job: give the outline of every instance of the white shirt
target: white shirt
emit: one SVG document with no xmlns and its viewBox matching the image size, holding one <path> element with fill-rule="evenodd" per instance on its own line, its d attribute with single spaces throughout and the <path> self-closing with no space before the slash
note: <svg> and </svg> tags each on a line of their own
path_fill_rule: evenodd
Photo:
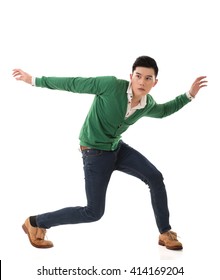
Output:
<svg viewBox="0 0 220 280">
<path fill-rule="evenodd" d="M 127 111 L 125 117 L 126 118 L 130 117 L 137 109 L 141 109 L 145 107 L 146 105 L 147 100 L 147 96 L 146 95 L 142 97 L 138 105 L 132 108 L 131 107 L 131 103 L 133 96 L 132 87 L 131 89 L 131 84 L 130 82 L 128 88 L 127 93 L 128 103 L 127 107 Z"/>
</svg>

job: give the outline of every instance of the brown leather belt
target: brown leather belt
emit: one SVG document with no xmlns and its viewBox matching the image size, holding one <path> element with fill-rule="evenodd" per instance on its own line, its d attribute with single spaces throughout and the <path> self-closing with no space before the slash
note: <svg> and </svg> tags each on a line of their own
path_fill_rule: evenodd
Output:
<svg viewBox="0 0 220 280">
<path fill-rule="evenodd" d="M 81 151 L 91 149 L 90 147 L 86 146 L 80 146 L 80 149 Z"/>
</svg>

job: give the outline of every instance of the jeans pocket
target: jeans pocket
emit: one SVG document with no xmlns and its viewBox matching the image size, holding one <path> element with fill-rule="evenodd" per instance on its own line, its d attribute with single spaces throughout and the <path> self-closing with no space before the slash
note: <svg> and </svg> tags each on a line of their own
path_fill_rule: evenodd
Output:
<svg viewBox="0 0 220 280">
<path fill-rule="evenodd" d="M 99 156 L 103 154 L 103 151 L 102 150 L 94 149 L 86 149 L 88 150 L 83 150 L 82 153 L 83 158 L 88 157 L 94 157 Z"/>
</svg>

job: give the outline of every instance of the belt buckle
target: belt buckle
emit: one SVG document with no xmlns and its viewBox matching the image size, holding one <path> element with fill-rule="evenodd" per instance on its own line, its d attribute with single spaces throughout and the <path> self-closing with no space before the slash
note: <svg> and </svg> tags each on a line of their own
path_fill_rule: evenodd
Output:
<svg viewBox="0 0 220 280">
<path fill-rule="evenodd" d="M 86 146 L 80 146 L 80 150 L 82 151 L 86 150 L 91 149 L 90 147 Z"/>
</svg>

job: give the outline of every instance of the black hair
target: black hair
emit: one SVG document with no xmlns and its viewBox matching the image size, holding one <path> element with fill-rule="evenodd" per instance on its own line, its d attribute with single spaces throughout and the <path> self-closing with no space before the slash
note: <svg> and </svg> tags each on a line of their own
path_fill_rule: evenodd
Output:
<svg viewBox="0 0 220 280">
<path fill-rule="evenodd" d="M 153 68 L 155 73 L 156 78 L 157 77 L 159 69 L 158 68 L 156 61 L 152 58 L 148 56 L 141 56 L 137 58 L 134 63 L 132 67 L 132 74 L 135 71 L 136 67 L 140 67 Z"/>
</svg>

